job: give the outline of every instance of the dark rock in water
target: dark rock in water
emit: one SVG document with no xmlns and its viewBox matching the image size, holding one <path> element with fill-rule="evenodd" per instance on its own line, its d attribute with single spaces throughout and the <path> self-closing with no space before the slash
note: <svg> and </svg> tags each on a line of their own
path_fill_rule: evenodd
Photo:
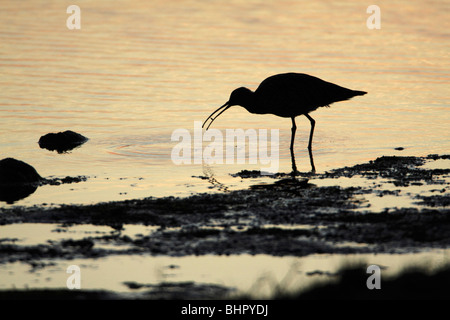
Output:
<svg viewBox="0 0 450 320">
<path fill-rule="evenodd" d="M 33 193 L 43 179 L 42 178 L 33 167 L 22 161 L 11 158 L 6 158 L 0 161 L 0 201 L 4 201 L 10 204 L 26 197 Z"/>
<path fill-rule="evenodd" d="M 40 182 L 42 178 L 33 167 L 26 163 L 22 161 L 11 158 L 7 158 L 0 160 L 0 184 L 17 184 L 32 183 L 36 184 Z"/>
<path fill-rule="evenodd" d="M 258 178 L 262 176 L 261 173 L 261 171 L 257 170 L 251 170 L 253 171 L 245 170 L 241 170 L 241 171 L 235 174 L 229 174 L 234 177 L 249 178 Z"/>
<path fill-rule="evenodd" d="M 82 135 L 73 131 L 67 130 L 67 131 L 56 133 L 49 133 L 41 137 L 38 142 L 40 147 L 52 151 L 56 150 L 59 153 L 63 153 L 67 151 L 71 150 L 85 143 L 89 139 Z"/>
<path fill-rule="evenodd" d="M 87 180 L 87 177 L 85 176 L 81 176 L 73 177 L 67 176 L 64 178 L 48 178 L 44 179 L 43 184 L 46 185 L 55 185 L 68 184 L 81 182 Z"/>
</svg>

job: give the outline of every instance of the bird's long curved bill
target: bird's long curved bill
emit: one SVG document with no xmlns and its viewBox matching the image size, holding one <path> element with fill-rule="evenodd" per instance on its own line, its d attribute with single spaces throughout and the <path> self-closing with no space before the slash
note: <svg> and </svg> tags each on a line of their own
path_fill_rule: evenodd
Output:
<svg viewBox="0 0 450 320">
<path fill-rule="evenodd" d="M 202 128 L 203 128 L 208 120 L 211 119 L 211 121 L 207 127 L 206 130 L 208 130 L 213 121 L 221 114 L 225 111 L 230 107 L 229 102 L 226 103 L 212 113 L 204 122 L 202 126 Z M 219 111 L 221 110 L 215 117 L 214 115 Z M 220 109 L 224 109 L 222 110 Z"/>
</svg>

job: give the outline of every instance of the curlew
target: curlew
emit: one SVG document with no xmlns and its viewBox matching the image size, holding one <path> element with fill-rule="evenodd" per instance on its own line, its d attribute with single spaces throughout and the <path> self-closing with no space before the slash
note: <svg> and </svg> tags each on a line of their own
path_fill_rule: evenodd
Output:
<svg viewBox="0 0 450 320">
<path fill-rule="evenodd" d="M 347 100 L 355 96 L 367 94 L 367 92 L 349 89 L 323 80 L 310 75 L 298 73 L 285 73 L 271 76 L 265 79 L 254 92 L 247 88 L 243 87 L 237 88 L 232 92 L 228 101 L 223 105 L 212 113 L 205 121 L 202 127 L 204 127 L 207 121 L 212 119 L 206 129 L 207 130 L 215 119 L 226 110 L 232 106 L 238 105 L 244 107 L 248 112 L 256 114 L 273 114 L 280 117 L 291 118 L 292 122 L 290 148 L 292 164 L 293 174 L 297 173 L 294 154 L 294 142 L 296 130 L 295 116 L 303 115 L 310 121 L 311 125 L 308 148 L 312 170 L 315 173 L 315 168 L 312 153 L 312 142 L 315 124 L 315 120 L 308 114 L 320 107 L 328 106 L 335 102 Z"/>
</svg>

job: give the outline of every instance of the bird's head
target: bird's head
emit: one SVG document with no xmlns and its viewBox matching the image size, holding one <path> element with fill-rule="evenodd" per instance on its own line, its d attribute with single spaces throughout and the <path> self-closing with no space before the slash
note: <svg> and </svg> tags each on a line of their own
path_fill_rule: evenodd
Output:
<svg viewBox="0 0 450 320">
<path fill-rule="evenodd" d="M 229 100 L 223 105 L 212 113 L 204 122 L 202 128 L 211 117 L 211 121 L 206 129 L 207 130 L 214 120 L 221 114 L 225 111 L 232 106 L 239 105 L 247 109 L 251 106 L 251 102 L 253 97 L 253 92 L 249 89 L 244 87 L 240 87 L 232 91 Z M 213 115 L 215 114 L 221 110 L 214 118 Z"/>
<path fill-rule="evenodd" d="M 245 87 L 241 87 L 234 90 L 233 91 L 230 96 L 229 101 L 227 102 L 229 106 L 239 105 L 245 107 L 250 103 L 252 98 L 253 92 L 249 89 Z"/>
</svg>

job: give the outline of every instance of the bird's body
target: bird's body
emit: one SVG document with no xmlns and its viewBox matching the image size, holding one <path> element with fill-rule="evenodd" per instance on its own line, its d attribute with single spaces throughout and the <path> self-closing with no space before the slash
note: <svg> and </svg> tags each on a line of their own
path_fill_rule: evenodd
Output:
<svg viewBox="0 0 450 320">
<path fill-rule="evenodd" d="M 269 77 L 262 82 L 254 92 L 255 100 L 255 113 L 265 114 L 270 113 L 282 117 L 291 117 L 309 113 L 320 107 L 329 106 L 331 103 L 351 99 L 354 95 L 364 94 L 365 92 L 351 90 L 306 74 L 294 73 L 285 73 L 276 75 Z"/>
<path fill-rule="evenodd" d="M 311 147 L 315 121 L 307 114 L 320 107 L 327 106 L 335 102 L 347 100 L 355 96 L 367 94 L 367 92 L 348 89 L 340 86 L 306 74 L 296 73 L 285 73 L 268 77 L 263 81 L 254 92 L 246 88 L 242 87 L 234 90 L 231 95 L 229 101 L 210 115 L 205 122 L 211 118 L 211 122 L 208 126 L 222 113 L 230 107 L 234 105 L 239 105 L 243 107 L 251 113 L 260 114 L 271 114 L 292 119 L 291 153 L 294 171 L 296 170 L 293 152 L 293 145 L 296 128 L 295 121 L 295 117 L 299 115 L 305 115 L 311 122 L 311 130 L 308 148 L 310 152 L 311 164 L 315 171 L 312 159 Z M 223 109 L 217 116 L 211 117 L 221 109 Z"/>
</svg>

